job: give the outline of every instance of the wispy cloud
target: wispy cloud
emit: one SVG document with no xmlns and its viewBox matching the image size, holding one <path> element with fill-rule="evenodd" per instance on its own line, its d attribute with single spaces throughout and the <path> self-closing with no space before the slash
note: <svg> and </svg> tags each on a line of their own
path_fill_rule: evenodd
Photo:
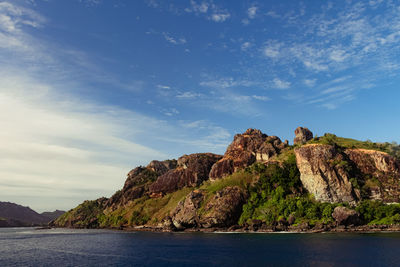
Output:
<svg viewBox="0 0 400 267">
<path fill-rule="evenodd" d="M 230 18 L 230 14 L 228 13 L 215 13 L 210 16 L 210 19 L 216 22 L 223 22 Z"/>
<path fill-rule="evenodd" d="M 250 19 L 254 19 L 255 18 L 257 13 L 258 7 L 254 6 L 251 7 L 247 9 L 247 14 Z"/>
<path fill-rule="evenodd" d="M 212 1 L 204 1 L 198 2 L 194 0 L 190 0 L 190 6 L 185 8 L 184 9 L 185 12 L 189 13 L 193 13 L 197 16 L 203 16 L 210 20 L 211 20 L 215 22 L 223 22 L 227 20 L 231 17 L 231 15 L 229 11 L 217 5 Z"/>
<path fill-rule="evenodd" d="M 172 36 L 172 35 L 166 32 L 163 32 L 163 37 L 164 35 L 165 40 L 172 44 L 177 45 L 181 45 L 186 44 L 187 41 L 186 40 L 184 37 L 177 38 Z"/>
<path fill-rule="evenodd" d="M 280 89 L 286 89 L 290 88 L 291 84 L 290 82 L 282 80 L 278 78 L 274 78 L 272 82 L 273 82 L 273 87 Z"/>
<path fill-rule="evenodd" d="M 65 53 L 71 50 L 37 38 L 31 33 L 32 28 L 46 27 L 46 20 L 33 11 L 9 2 L 0 2 L 0 43 L 2 47 L 0 57 L 4 64 L 0 65 L 0 119 L 5 130 L 0 132 L 0 152 L 4 157 L 0 164 L 0 188 L 2 200 L 10 200 L 39 210 L 60 208 L 68 209 L 86 199 L 94 199 L 101 196 L 109 196 L 122 185 L 127 171 L 137 165 L 144 165 L 153 159 L 163 159 L 179 156 L 184 151 L 200 151 L 223 152 L 222 143 L 226 144 L 229 134 L 222 127 L 211 126 L 200 131 L 193 131 L 182 127 L 181 123 L 167 120 L 157 119 L 128 109 L 106 104 L 75 95 L 71 88 L 81 88 L 86 86 L 85 80 L 77 79 L 75 68 L 91 76 L 93 70 L 97 76 L 90 77 L 103 83 L 102 76 L 113 77 L 98 67 L 83 52 Z M 209 141 L 205 138 L 215 134 L 210 130 L 218 130 L 220 134 Z M 173 115 L 180 114 L 177 108 L 172 108 L 165 111 Z M 171 86 L 158 84 L 158 90 L 171 90 Z M 77 56 L 85 61 L 83 64 L 70 58 Z M 165 136 L 177 138 L 166 140 Z M 131 82 L 136 88 L 138 83 Z M 31 27 L 28 32 L 25 27 Z M 48 201 L 52 198 L 58 201 Z"/>
</svg>

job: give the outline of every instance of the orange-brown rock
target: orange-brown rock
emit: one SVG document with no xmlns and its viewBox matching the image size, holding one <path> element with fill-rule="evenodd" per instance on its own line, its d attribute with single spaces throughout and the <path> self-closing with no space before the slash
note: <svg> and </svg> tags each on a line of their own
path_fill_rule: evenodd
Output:
<svg viewBox="0 0 400 267">
<path fill-rule="evenodd" d="M 242 212 L 242 207 L 247 198 L 247 193 L 241 188 L 236 186 L 234 187 L 227 187 L 219 191 L 206 203 L 206 191 L 202 190 L 194 190 L 182 201 L 178 205 L 171 216 L 172 223 L 176 229 L 181 230 L 186 228 L 199 227 L 207 228 L 214 227 L 228 227 L 237 224 L 239 218 Z M 202 206 L 204 206 L 201 212 L 200 211 Z"/>
<path fill-rule="evenodd" d="M 176 229 L 181 230 L 187 228 L 196 227 L 200 227 L 200 219 L 198 210 L 200 209 L 201 205 L 205 198 L 206 194 L 205 190 L 193 190 L 183 201 L 179 202 L 172 215 L 172 223 Z"/>
<path fill-rule="evenodd" d="M 227 187 L 216 193 L 216 194 L 206 205 L 200 219 L 200 223 L 204 228 L 217 227 L 228 227 L 238 223 L 238 220 L 242 212 L 242 206 L 246 201 L 248 196 L 246 192 L 241 188 L 237 186 L 232 187 Z"/>
<path fill-rule="evenodd" d="M 147 192 L 148 192 L 150 183 L 154 182 L 159 176 L 165 174 L 170 170 L 176 168 L 177 164 L 177 160 L 171 160 L 159 161 L 153 160 L 149 165 L 145 167 L 139 166 L 129 172 L 123 188 L 115 193 L 107 202 L 107 206 L 114 208 L 127 204 L 128 202 L 141 197 Z"/>
<path fill-rule="evenodd" d="M 228 147 L 223 158 L 216 163 L 212 168 L 210 174 L 210 179 L 213 180 L 223 177 L 252 164 L 257 161 L 260 162 L 266 162 L 273 156 L 278 154 L 283 149 L 288 146 L 287 143 L 283 143 L 278 137 L 265 135 L 259 130 L 253 129 L 249 129 L 244 133 L 235 135 L 233 142 Z"/>
<path fill-rule="evenodd" d="M 295 133 L 294 144 L 304 144 L 308 141 L 312 139 L 313 139 L 313 133 L 307 128 L 299 127 L 295 129 Z"/>
<path fill-rule="evenodd" d="M 362 198 L 367 199 L 381 200 L 387 203 L 396 202 L 400 202 L 400 164 L 397 159 L 384 152 L 374 150 L 358 149 L 346 149 L 340 152 L 334 145 L 310 144 L 295 149 L 297 165 L 301 174 L 300 178 L 304 187 L 315 196 L 316 200 L 327 202 L 345 202 L 354 203 L 358 201 Z M 357 183 L 357 187 L 354 187 L 354 183 Z"/>
<path fill-rule="evenodd" d="M 347 162 L 341 153 L 338 152 L 334 146 L 328 145 L 310 144 L 295 149 L 296 159 L 297 165 L 300 172 L 300 178 L 303 185 L 307 190 L 315 196 L 316 200 L 326 202 L 345 202 L 354 203 L 359 200 L 359 192 L 354 189 L 350 181 L 351 177 L 347 169 Z"/>
<path fill-rule="evenodd" d="M 210 153 L 197 153 L 199 154 L 184 155 L 178 159 L 178 165 L 176 169 L 171 170 L 160 176 L 157 179 L 150 187 L 150 192 L 153 193 L 159 193 L 157 192 L 167 193 L 175 191 L 186 186 L 191 187 L 198 186 L 205 180 L 209 180 L 209 173 L 211 169 L 215 162 L 222 158 L 222 156 Z"/>
<path fill-rule="evenodd" d="M 332 212 L 332 216 L 335 220 L 337 225 L 346 225 L 344 226 L 353 225 L 357 225 L 361 224 L 360 215 L 354 210 L 341 206 L 335 208 L 333 214 Z"/>
<path fill-rule="evenodd" d="M 361 172 L 364 179 L 363 183 L 365 184 L 364 188 L 367 192 L 370 199 L 381 200 L 388 203 L 395 202 L 400 202 L 400 162 L 392 156 L 384 152 L 374 150 L 360 149 L 347 149 L 344 151 L 348 156 L 349 158 Z"/>
</svg>

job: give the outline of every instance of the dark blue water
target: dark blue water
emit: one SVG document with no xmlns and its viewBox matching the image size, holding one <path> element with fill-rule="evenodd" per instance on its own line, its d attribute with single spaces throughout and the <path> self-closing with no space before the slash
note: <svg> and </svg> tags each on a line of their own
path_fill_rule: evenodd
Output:
<svg viewBox="0 0 400 267">
<path fill-rule="evenodd" d="M 99 230 L 73 230 L 63 229 L 35 230 L 31 228 L 0 228 L 0 266 L 311 266 L 400 266 L 400 233 L 360 234 L 263 234 L 169 233 L 153 233 L 139 232 L 133 233 Z"/>
</svg>

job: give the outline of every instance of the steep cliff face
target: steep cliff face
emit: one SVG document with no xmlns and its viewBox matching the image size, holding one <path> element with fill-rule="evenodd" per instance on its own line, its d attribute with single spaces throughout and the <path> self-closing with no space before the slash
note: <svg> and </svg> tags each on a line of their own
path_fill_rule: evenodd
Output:
<svg viewBox="0 0 400 267">
<path fill-rule="evenodd" d="M 231 174 L 239 169 L 249 166 L 255 162 L 265 162 L 272 157 L 280 153 L 280 151 L 288 146 L 287 141 L 283 143 L 278 137 L 265 135 L 259 130 L 253 129 L 249 129 L 244 133 L 235 135 L 233 142 L 228 147 L 223 158 L 216 163 L 212 168 L 210 174 L 210 179 L 214 180 Z"/>
<path fill-rule="evenodd" d="M 317 200 L 332 203 L 345 202 L 354 203 L 362 199 L 370 199 L 381 200 L 388 203 L 400 201 L 400 164 L 396 159 L 386 153 L 374 150 L 358 149 L 344 149 L 340 151 L 332 145 L 310 144 L 295 149 L 297 165 L 301 174 L 301 180 L 305 188 L 314 195 Z"/>
<path fill-rule="evenodd" d="M 346 149 L 344 152 L 356 166 L 362 175 L 362 182 L 363 188 L 369 199 L 381 200 L 388 203 L 395 202 L 400 202 L 400 162 L 395 158 L 384 152 L 374 150 L 360 149 Z"/>
<path fill-rule="evenodd" d="M 215 162 L 222 158 L 222 156 L 210 153 L 197 153 L 199 154 L 184 155 L 178 159 L 177 169 L 171 170 L 160 176 L 157 179 L 150 187 L 150 193 L 167 193 L 175 191 L 186 186 L 191 187 L 197 186 L 201 184 L 204 180 L 208 180 L 210 171 Z"/>
<path fill-rule="evenodd" d="M 348 166 L 343 155 L 336 150 L 334 146 L 328 145 L 310 144 L 295 149 L 296 159 L 298 168 L 301 174 L 300 178 L 305 188 L 315 196 L 316 200 L 326 202 L 347 202 L 352 203 L 356 202 L 359 198 L 360 193 L 354 189 L 350 181 L 351 177 L 346 167 Z"/>
</svg>

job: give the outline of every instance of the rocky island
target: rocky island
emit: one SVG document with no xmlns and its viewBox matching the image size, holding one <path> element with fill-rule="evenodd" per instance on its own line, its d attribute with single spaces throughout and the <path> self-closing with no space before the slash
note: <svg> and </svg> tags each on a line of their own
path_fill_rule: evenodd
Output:
<svg viewBox="0 0 400 267">
<path fill-rule="evenodd" d="M 224 155 L 205 153 L 184 155 L 177 160 L 153 161 L 146 166 L 139 166 L 129 172 L 123 188 L 115 193 L 112 197 L 86 201 L 51 222 L 51 226 L 81 228 L 106 228 L 134 230 L 183 231 L 309 231 L 315 232 L 328 231 L 363 231 L 400 230 L 400 166 L 400 147 L 395 143 L 376 143 L 339 137 L 329 133 L 316 138 L 308 128 L 299 127 L 295 131 L 294 145 L 275 136 L 269 136 L 256 129 L 248 129 L 242 134 L 236 134 L 233 141 L 228 147 Z"/>
</svg>

